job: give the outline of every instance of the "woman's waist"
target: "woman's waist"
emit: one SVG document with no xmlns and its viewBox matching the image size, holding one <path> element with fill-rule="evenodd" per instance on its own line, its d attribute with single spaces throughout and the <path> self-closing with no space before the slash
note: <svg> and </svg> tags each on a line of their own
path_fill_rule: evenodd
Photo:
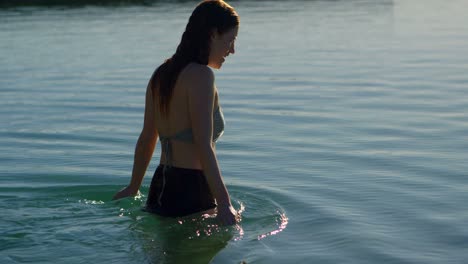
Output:
<svg viewBox="0 0 468 264">
<path fill-rule="evenodd" d="M 184 153 L 179 151 L 177 152 L 173 152 L 168 155 L 166 153 L 162 152 L 160 157 L 159 164 L 163 165 L 167 165 L 183 169 L 187 169 L 202 170 L 201 160 L 199 159 L 199 155 L 193 152 L 186 152 Z"/>
<path fill-rule="evenodd" d="M 157 168 L 157 170 L 161 170 L 164 169 L 165 166 L 166 170 L 176 171 L 186 173 L 203 173 L 203 171 L 201 167 L 197 166 L 186 166 L 178 164 L 171 163 L 171 164 L 164 163 L 160 162 Z"/>
</svg>

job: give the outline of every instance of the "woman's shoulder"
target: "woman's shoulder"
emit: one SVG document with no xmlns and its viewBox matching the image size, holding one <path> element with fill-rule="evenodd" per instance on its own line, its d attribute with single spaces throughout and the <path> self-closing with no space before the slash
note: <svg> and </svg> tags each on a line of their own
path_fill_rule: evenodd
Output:
<svg viewBox="0 0 468 264">
<path fill-rule="evenodd" d="M 214 73 L 212 69 L 206 65 L 198 64 L 199 63 L 190 62 L 184 69 L 181 73 L 181 77 L 187 82 L 185 83 L 194 84 L 199 84 L 214 83 Z"/>
<path fill-rule="evenodd" d="M 189 97 L 193 99 L 197 98 L 201 100 L 205 100 L 209 98 L 209 95 L 214 95 L 216 90 L 214 82 L 214 74 L 212 69 L 205 65 L 194 63 L 189 63 L 184 69 L 179 77 L 181 78 Z"/>
</svg>

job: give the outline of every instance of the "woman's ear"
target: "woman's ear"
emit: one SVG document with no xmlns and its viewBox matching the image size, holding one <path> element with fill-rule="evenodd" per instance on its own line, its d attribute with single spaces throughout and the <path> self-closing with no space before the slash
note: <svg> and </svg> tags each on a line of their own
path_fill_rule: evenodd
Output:
<svg viewBox="0 0 468 264">
<path fill-rule="evenodd" d="M 215 28 L 214 28 L 210 30 L 210 36 L 211 40 L 213 40 L 219 38 L 219 35 L 221 34 L 219 34 L 217 29 Z"/>
</svg>

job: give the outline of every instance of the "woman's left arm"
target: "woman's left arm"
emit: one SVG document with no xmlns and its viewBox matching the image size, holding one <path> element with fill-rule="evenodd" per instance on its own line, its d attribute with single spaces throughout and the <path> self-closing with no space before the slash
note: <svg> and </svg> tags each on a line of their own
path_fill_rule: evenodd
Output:
<svg viewBox="0 0 468 264">
<path fill-rule="evenodd" d="M 155 118 L 155 111 L 151 80 L 150 80 L 146 92 L 144 122 L 143 128 L 136 145 L 134 157 L 134 163 L 132 173 L 132 177 L 129 185 L 117 193 L 113 198 L 113 200 L 137 195 L 145 173 L 152 157 L 159 135 L 156 127 Z"/>
</svg>

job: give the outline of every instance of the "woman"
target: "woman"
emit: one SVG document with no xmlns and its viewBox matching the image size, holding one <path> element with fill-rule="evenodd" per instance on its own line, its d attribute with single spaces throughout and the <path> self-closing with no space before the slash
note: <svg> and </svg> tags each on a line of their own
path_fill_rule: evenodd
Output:
<svg viewBox="0 0 468 264">
<path fill-rule="evenodd" d="M 229 54 L 234 54 L 234 43 L 239 29 L 239 17 L 233 8 L 221 0 L 202 1 L 192 13 L 175 54 L 161 65 L 152 76 L 147 86 L 144 125 L 136 146 L 132 176 L 130 184 L 115 195 L 114 200 L 137 194 L 159 137 L 162 147 L 160 163 L 152 179 L 145 210 L 164 216 L 179 217 L 197 213 L 212 213 L 216 207 L 218 220 L 226 226 L 236 223 L 237 215 L 231 204 L 230 197 L 222 179 L 215 152 L 215 142 L 222 135 L 224 128 L 224 119 L 218 100 L 218 93 L 214 81 L 214 74 L 210 68 L 219 69 Z"/>
</svg>

